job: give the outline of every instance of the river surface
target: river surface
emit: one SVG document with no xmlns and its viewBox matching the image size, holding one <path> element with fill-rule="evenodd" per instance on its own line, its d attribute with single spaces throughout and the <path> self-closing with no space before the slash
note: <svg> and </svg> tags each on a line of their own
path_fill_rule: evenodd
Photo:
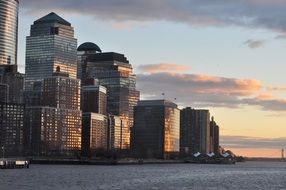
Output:
<svg viewBox="0 0 286 190">
<path fill-rule="evenodd" d="M 221 190 L 225 189 L 240 190 L 246 189 L 255 190 L 279 190 L 286 189 L 286 163 L 276 162 L 248 162 L 244 163 L 239 163 L 235 165 L 207 165 L 185 164 L 140 165 L 118 166 L 88 166 L 66 165 L 31 165 L 30 169 L 0 170 L 0 189 L 3 190 L 86 190 L 107 190 L 111 189 L 118 190 L 153 190 L 160 189 L 167 190 L 171 189 L 186 190 L 192 189 L 197 190 Z"/>
</svg>

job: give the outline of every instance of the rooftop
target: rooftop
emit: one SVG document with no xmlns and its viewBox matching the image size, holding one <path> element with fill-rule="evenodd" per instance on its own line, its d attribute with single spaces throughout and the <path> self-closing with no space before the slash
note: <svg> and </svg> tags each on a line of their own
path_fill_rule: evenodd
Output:
<svg viewBox="0 0 286 190">
<path fill-rule="evenodd" d="M 116 61 L 129 64 L 129 62 L 125 56 L 125 55 L 113 52 L 107 52 L 105 53 L 101 53 L 95 54 L 89 57 L 88 61 L 91 62 L 104 61 L 102 62 L 109 61 Z"/>
<path fill-rule="evenodd" d="M 142 100 L 138 102 L 138 106 L 166 106 L 175 108 L 179 107 L 176 104 L 170 101 L 166 100 Z"/>
<path fill-rule="evenodd" d="M 71 26 L 71 24 L 61 17 L 56 14 L 57 13 L 52 12 L 47 15 L 35 21 L 34 24 L 52 23 L 57 23 L 69 26 Z"/>
<path fill-rule="evenodd" d="M 94 51 L 99 52 L 101 53 L 102 51 L 99 47 L 99 46 L 91 42 L 87 42 L 82 44 L 78 47 L 77 51 Z"/>
</svg>

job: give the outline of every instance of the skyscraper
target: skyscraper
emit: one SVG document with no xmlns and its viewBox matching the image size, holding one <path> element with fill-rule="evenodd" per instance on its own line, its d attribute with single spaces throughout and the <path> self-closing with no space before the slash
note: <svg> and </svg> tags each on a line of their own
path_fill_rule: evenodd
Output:
<svg viewBox="0 0 286 190">
<path fill-rule="evenodd" d="M 90 45 L 84 48 L 80 46 L 77 50 L 79 51 L 78 56 L 82 56 L 79 60 L 83 61 L 78 63 L 80 63 L 82 73 L 81 76 L 83 81 L 86 78 L 94 78 L 98 80 L 99 84 L 107 88 L 107 113 L 117 116 L 121 117 L 122 127 L 122 149 L 129 149 L 130 145 L 130 129 L 133 125 L 133 112 L 134 106 L 136 106 L 139 99 L 139 93 L 136 89 L 136 77 L 134 73 L 133 74 L 133 69 L 126 57 L 122 54 L 112 52 L 106 53 L 100 53 L 100 49 L 93 45 L 93 46 Z"/>
<path fill-rule="evenodd" d="M 74 30 L 70 23 L 54 13 L 51 13 L 35 21 L 31 28 L 30 36 L 27 37 L 26 58 L 25 102 L 27 103 L 27 107 L 25 115 L 25 145 L 29 155 L 49 156 L 50 155 L 70 155 L 80 154 L 81 144 L 81 140 L 82 114 L 80 110 L 80 80 L 76 80 L 77 64 L 77 41 L 74 37 Z"/>
<path fill-rule="evenodd" d="M 209 110 L 197 110 L 189 107 L 182 110 L 181 109 L 180 124 L 180 150 L 181 154 L 185 156 L 193 154 L 199 152 L 205 154 L 209 153 L 210 151 L 210 115 Z"/>
<path fill-rule="evenodd" d="M 169 101 L 163 100 L 148 100 L 144 101 L 139 101 L 138 105 L 134 109 L 134 126 L 132 129 L 132 136 L 131 145 L 132 151 L 136 156 L 146 158 L 167 158 L 175 154 L 179 153 L 180 129 L 180 111 L 177 107 L 177 105 Z"/>
<path fill-rule="evenodd" d="M 17 51 L 18 31 L 18 4 L 19 4 L 18 0 L 0 0 L 0 53 L 0 65 L 10 65 L 17 64 Z"/>
<path fill-rule="evenodd" d="M 77 66 L 77 39 L 74 38 L 74 30 L 70 23 L 54 13 L 51 13 L 35 21 L 31 27 L 30 36 L 27 37 L 26 44 L 26 79 L 25 88 L 28 90 L 32 90 L 34 81 L 39 81 L 44 78 L 51 77 L 56 70 L 57 67 L 60 67 L 62 71 L 68 73 L 71 78 L 76 78 Z"/>
</svg>

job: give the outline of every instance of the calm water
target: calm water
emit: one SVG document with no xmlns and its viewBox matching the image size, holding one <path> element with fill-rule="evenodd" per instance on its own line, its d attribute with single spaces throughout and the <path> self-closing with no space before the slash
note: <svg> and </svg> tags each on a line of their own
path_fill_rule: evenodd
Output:
<svg viewBox="0 0 286 190">
<path fill-rule="evenodd" d="M 0 190 L 28 190 L 32 189 L 41 190 L 59 190 L 98 189 L 106 190 L 111 189 L 123 190 L 128 189 L 132 190 L 149 189 L 193 189 L 197 190 L 216 189 L 249 189 L 253 190 L 286 189 L 286 163 L 258 162 L 249 162 L 233 165 L 201 165 L 183 164 L 124 166 L 65 166 L 43 165 L 33 165 L 27 170 L 0 170 Z"/>
</svg>

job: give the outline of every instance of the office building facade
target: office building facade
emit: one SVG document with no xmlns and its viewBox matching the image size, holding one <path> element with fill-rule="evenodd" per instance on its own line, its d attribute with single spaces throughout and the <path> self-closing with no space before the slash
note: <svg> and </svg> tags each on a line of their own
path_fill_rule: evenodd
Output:
<svg viewBox="0 0 286 190">
<path fill-rule="evenodd" d="M 125 56 L 121 54 L 111 52 L 109 53 L 95 53 L 88 56 L 84 58 L 86 60 L 82 66 L 82 80 L 85 78 L 94 78 L 98 80 L 99 84 L 107 88 L 107 113 L 114 115 L 120 116 L 122 121 L 123 131 L 122 149 L 130 149 L 130 130 L 133 125 L 133 112 L 134 108 L 139 100 L 139 93 L 136 89 L 136 77 L 133 73 L 133 69 L 131 65 Z"/>
<path fill-rule="evenodd" d="M 210 153 L 211 149 L 210 148 L 210 115 L 209 110 L 197 110 L 189 107 L 182 110 L 181 109 L 180 124 L 180 149 L 181 155 L 186 156 L 188 156 L 199 152 L 203 154 L 205 154 Z"/>
<path fill-rule="evenodd" d="M 76 78 L 77 66 L 77 39 L 74 38 L 74 30 L 70 23 L 54 13 L 51 13 L 35 21 L 31 27 L 30 36 L 27 37 L 26 42 L 26 67 L 25 90 L 32 90 L 34 81 L 39 81 L 44 78 L 51 77 L 58 67 L 60 67 L 62 71 L 68 73 L 71 78 Z"/>
<path fill-rule="evenodd" d="M 12 65 L 17 64 L 17 53 L 18 33 L 18 13 L 19 1 L 17 0 L 0 0 L 0 65 Z"/>
<path fill-rule="evenodd" d="M 132 151 L 137 157 L 148 158 L 168 158 L 179 153 L 180 133 L 180 112 L 176 104 L 165 100 L 148 100 L 146 101 L 139 101 L 138 105 L 134 109 L 134 126 L 132 129 L 132 136 L 131 145 Z"/>
</svg>

